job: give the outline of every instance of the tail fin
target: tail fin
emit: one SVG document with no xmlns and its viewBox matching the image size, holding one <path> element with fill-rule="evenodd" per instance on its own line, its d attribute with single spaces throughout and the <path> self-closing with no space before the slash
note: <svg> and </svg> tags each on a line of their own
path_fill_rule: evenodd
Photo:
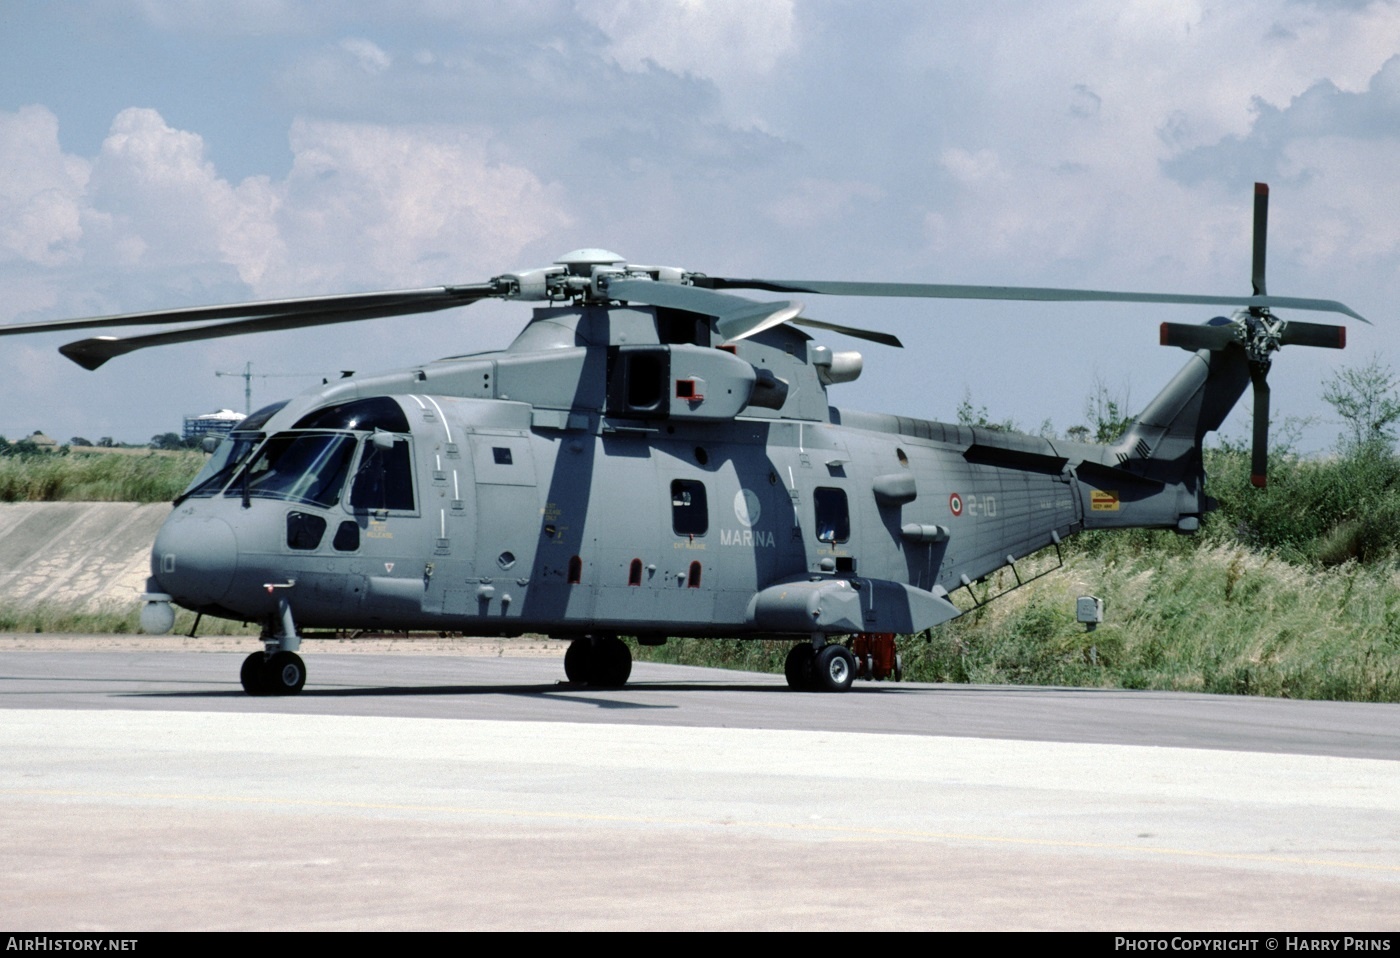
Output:
<svg viewBox="0 0 1400 958">
<path fill-rule="evenodd" d="M 1205 494 L 1202 446 L 1207 433 L 1217 430 L 1251 382 L 1249 360 L 1244 348 L 1232 342 L 1223 349 L 1197 351 L 1110 447 L 1098 461 L 1085 460 L 1074 469 L 1081 486 L 1086 527 L 1162 527 L 1190 533 L 1199 528 L 1200 517 L 1215 505 Z"/>
<path fill-rule="evenodd" d="M 1341 348 L 1345 346 L 1344 327 L 1282 321 L 1262 309 L 1238 312 L 1232 321 L 1220 317 L 1200 327 L 1163 323 L 1161 343 L 1193 350 L 1193 356 L 1099 460 L 1082 462 L 1076 471 L 1082 485 L 1089 486 L 1085 508 L 1086 526 L 1160 526 L 1191 532 L 1198 528 L 1200 517 L 1215 505 L 1204 493 L 1202 445 L 1207 433 L 1216 431 L 1249 385 L 1254 389 L 1254 420 L 1251 482 L 1260 488 L 1266 484 L 1269 393 L 1267 378 L 1273 355 L 1283 344 Z"/>
</svg>

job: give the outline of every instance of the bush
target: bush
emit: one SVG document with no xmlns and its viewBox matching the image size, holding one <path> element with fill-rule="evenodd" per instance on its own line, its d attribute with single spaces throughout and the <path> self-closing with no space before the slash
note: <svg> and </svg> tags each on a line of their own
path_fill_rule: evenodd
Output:
<svg viewBox="0 0 1400 958">
<path fill-rule="evenodd" d="M 1249 485 L 1249 458 L 1243 450 L 1220 450 L 1207 456 L 1208 492 L 1219 500 L 1220 508 L 1208 517 L 1206 535 L 1218 542 L 1237 542 L 1258 549 L 1274 551 L 1287 560 L 1312 565 L 1333 566 L 1349 561 L 1376 563 L 1395 559 L 1400 538 L 1400 460 L 1372 444 L 1334 458 L 1305 460 L 1285 455 L 1271 461 L 1269 487 L 1261 491 Z"/>
</svg>

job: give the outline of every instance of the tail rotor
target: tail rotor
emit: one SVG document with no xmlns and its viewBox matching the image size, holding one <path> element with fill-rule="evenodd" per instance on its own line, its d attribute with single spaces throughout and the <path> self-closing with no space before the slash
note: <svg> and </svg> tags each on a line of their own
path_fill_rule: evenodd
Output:
<svg viewBox="0 0 1400 958">
<path fill-rule="evenodd" d="M 1267 486 L 1268 438 L 1270 391 L 1267 380 L 1273 353 L 1285 344 L 1341 349 L 1346 345 L 1346 330 L 1343 326 L 1283 320 L 1274 316 L 1267 304 L 1251 304 L 1236 312 L 1231 320 L 1217 319 L 1206 325 L 1162 323 L 1160 343 L 1193 351 L 1204 350 L 1216 352 L 1231 348 L 1242 348 L 1246 355 L 1254 398 L 1251 461 L 1251 483 L 1260 489 Z M 1255 183 L 1253 220 L 1254 230 L 1251 280 L 1255 297 L 1267 297 L 1265 273 L 1267 250 L 1268 185 Z"/>
</svg>

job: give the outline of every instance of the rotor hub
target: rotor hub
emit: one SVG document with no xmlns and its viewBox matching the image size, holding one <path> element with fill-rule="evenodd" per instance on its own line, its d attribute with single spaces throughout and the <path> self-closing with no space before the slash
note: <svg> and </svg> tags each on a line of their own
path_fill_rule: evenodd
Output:
<svg viewBox="0 0 1400 958">
<path fill-rule="evenodd" d="M 1265 308 L 1257 308 L 1241 312 L 1237 319 L 1242 328 L 1242 339 L 1250 362 L 1257 364 L 1267 369 L 1271 362 L 1272 353 L 1280 348 L 1286 321 L 1276 318 Z"/>
<path fill-rule="evenodd" d="M 594 266 L 625 266 L 625 258 L 612 251 L 596 248 L 584 248 L 568 252 L 555 260 L 555 264 L 564 266 L 570 275 L 590 277 Z"/>
</svg>

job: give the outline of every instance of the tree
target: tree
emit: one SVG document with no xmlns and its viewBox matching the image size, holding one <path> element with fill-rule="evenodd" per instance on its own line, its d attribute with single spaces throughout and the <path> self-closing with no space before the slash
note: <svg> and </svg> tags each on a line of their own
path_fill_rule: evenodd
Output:
<svg viewBox="0 0 1400 958">
<path fill-rule="evenodd" d="M 1383 362 L 1375 354 L 1364 366 L 1337 370 L 1326 382 L 1322 398 L 1335 409 L 1345 428 L 1339 436 L 1339 451 L 1345 454 L 1372 452 L 1390 452 L 1396 440 L 1395 426 L 1400 420 L 1400 401 L 1395 392 L 1400 383 L 1391 367 Z"/>
<path fill-rule="evenodd" d="M 75 446 L 90 447 L 94 444 L 89 439 L 79 436 L 75 436 L 69 439 L 69 446 Z"/>
<path fill-rule="evenodd" d="M 181 436 L 173 432 L 154 435 L 150 442 L 150 448 L 160 450 L 177 450 L 185 447 Z"/>
<path fill-rule="evenodd" d="M 995 431 L 1016 431 L 1016 425 L 1014 420 L 992 421 L 987 407 L 983 406 L 974 409 L 971 398 L 970 389 L 965 389 L 964 398 L 957 408 L 957 421 L 959 425 L 985 428 Z"/>
<path fill-rule="evenodd" d="M 1130 398 L 1127 388 L 1120 396 L 1111 391 L 1102 378 L 1095 376 L 1094 391 L 1086 398 L 1085 415 L 1088 424 L 1084 431 L 1092 442 L 1102 444 L 1112 443 L 1120 437 L 1135 418 L 1128 410 Z"/>
</svg>

